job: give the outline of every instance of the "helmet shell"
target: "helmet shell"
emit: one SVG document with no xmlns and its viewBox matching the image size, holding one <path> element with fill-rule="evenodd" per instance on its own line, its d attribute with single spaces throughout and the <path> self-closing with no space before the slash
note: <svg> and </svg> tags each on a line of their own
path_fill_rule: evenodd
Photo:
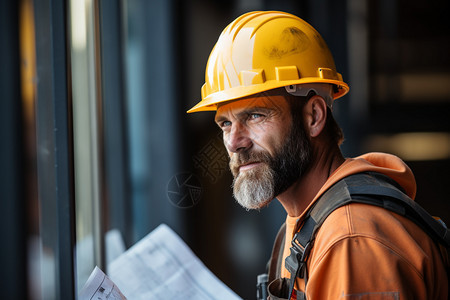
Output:
<svg viewBox="0 0 450 300">
<path fill-rule="evenodd" d="M 205 73 L 205 83 L 202 87 L 201 92 L 202 100 L 187 112 L 214 111 L 219 103 L 234 100 L 284 86 L 309 83 L 327 83 L 332 84 L 336 87 L 333 92 L 333 99 L 337 99 L 349 91 L 349 87 L 343 80 L 341 74 L 337 73 L 333 58 L 325 42 L 318 32 L 309 24 L 296 16 L 288 13 L 273 11 L 257 11 L 247 13 L 239 17 L 226 27 L 220 36 L 209 57 Z"/>
</svg>

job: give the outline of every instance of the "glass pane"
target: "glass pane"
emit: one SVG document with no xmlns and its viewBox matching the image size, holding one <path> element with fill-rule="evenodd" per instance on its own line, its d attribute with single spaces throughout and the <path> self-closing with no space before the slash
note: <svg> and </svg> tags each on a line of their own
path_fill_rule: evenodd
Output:
<svg viewBox="0 0 450 300">
<path fill-rule="evenodd" d="M 176 130 L 177 122 L 176 117 L 180 107 L 176 106 L 175 96 L 177 87 L 174 81 L 175 73 L 172 35 L 173 15 L 171 1 L 159 1 L 129 0 L 124 3 L 126 36 L 125 43 L 125 60 L 127 92 L 126 97 L 126 106 L 128 125 L 130 177 L 131 187 L 133 233 L 132 242 L 136 242 L 158 225 L 163 222 L 182 229 L 179 215 L 180 209 L 171 204 L 167 195 L 167 186 L 171 178 L 176 175 L 179 155 L 177 144 L 178 139 Z"/>
<path fill-rule="evenodd" d="M 100 202 L 100 185 L 99 164 L 100 160 L 99 151 L 99 119 L 97 86 L 95 46 L 94 3 L 88 0 L 71 0 L 70 5 L 70 30 L 71 38 L 70 42 L 72 75 L 73 126 L 74 142 L 74 155 L 76 211 L 76 255 L 78 292 L 83 285 L 96 265 L 102 266 L 102 248 Z"/>
</svg>

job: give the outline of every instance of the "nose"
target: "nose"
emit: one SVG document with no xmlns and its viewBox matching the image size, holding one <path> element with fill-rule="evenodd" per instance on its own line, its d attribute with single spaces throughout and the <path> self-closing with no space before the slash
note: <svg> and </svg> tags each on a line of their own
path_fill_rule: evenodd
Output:
<svg viewBox="0 0 450 300">
<path fill-rule="evenodd" d="M 234 153 L 245 150 L 250 148 L 252 144 L 252 141 L 249 135 L 248 129 L 245 126 L 238 122 L 234 122 L 231 126 L 231 130 L 228 133 L 224 134 L 224 142 L 226 147 L 228 151 Z"/>
</svg>

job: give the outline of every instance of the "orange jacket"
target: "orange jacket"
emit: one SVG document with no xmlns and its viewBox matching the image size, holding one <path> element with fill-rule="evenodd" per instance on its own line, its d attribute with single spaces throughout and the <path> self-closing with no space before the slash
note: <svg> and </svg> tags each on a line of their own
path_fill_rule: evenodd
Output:
<svg viewBox="0 0 450 300">
<path fill-rule="evenodd" d="M 296 289 L 305 291 L 307 299 L 447 299 L 448 289 L 448 280 L 439 250 L 431 239 L 411 221 L 397 214 L 375 206 L 354 203 L 337 209 L 327 218 L 318 232 L 307 263 L 308 277 L 306 292 L 303 279 L 297 278 Z M 319 192 L 311 204 L 315 202 L 324 191 L 339 180 L 349 175 L 366 171 L 375 171 L 389 176 L 402 186 L 410 197 L 414 199 L 416 191 L 415 179 L 410 169 L 398 157 L 380 153 L 370 153 L 354 159 L 348 159 L 333 173 Z M 290 243 L 297 220 L 304 218 L 304 214 L 297 218 L 286 217 L 286 241 L 284 249 L 284 258 L 289 255 Z M 284 267 L 284 259 L 280 276 L 289 278 L 290 274 Z"/>
</svg>

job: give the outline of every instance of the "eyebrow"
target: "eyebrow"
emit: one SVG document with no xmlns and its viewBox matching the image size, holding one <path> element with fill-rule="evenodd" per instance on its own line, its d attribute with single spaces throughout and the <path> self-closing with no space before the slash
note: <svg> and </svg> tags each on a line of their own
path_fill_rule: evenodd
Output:
<svg viewBox="0 0 450 300">
<path fill-rule="evenodd" d="M 214 118 L 216 119 L 214 120 L 216 124 L 219 124 L 223 122 L 223 121 L 227 121 L 228 119 L 225 117 L 221 115 Z"/>
<path fill-rule="evenodd" d="M 274 111 L 274 109 L 266 107 L 258 106 L 252 106 L 254 107 L 250 107 L 242 109 L 242 110 L 235 114 L 237 119 L 240 119 L 244 116 L 248 115 L 252 113 L 260 112 L 265 113 L 269 113 L 273 111 Z M 224 121 L 228 121 L 228 118 L 223 116 L 224 115 L 218 115 L 220 116 L 216 116 L 215 121 L 218 124 Z"/>
</svg>

